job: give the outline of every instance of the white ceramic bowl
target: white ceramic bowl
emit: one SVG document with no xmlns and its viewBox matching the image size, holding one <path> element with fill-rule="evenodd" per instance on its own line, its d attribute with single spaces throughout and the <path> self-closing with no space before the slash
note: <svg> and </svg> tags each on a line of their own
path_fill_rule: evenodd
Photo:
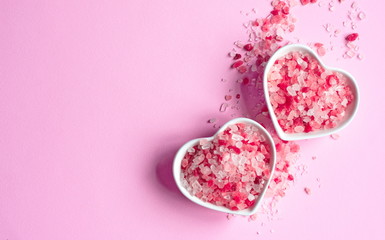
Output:
<svg viewBox="0 0 385 240">
<path fill-rule="evenodd" d="M 211 137 L 195 139 L 188 142 L 181 147 L 177 153 L 174 159 L 173 166 L 173 175 L 176 183 L 180 191 L 189 199 L 195 203 L 207 208 L 223 212 L 232 214 L 245 215 L 251 215 L 255 213 L 263 198 L 270 182 L 272 178 L 274 172 L 276 161 L 276 154 L 275 145 L 273 140 L 269 133 L 258 123 L 250 119 L 244 118 L 237 118 L 228 122 L 221 127 L 215 135 Z M 249 124 L 256 126 L 265 137 L 267 142 L 270 146 L 271 157 L 270 162 L 270 175 L 258 197 L 256 195 L 256 201 L 253 207 L 243 210 L 234 211 L 222 206 L 218 206 L 204 201 L 196 197 L 191 195 L 183 186 L 181 182 L 181 163 L 188 149 L 198 144 L 201 139 L 206 139 L 211 142 L 217 134 L 224 131 L 228 126 L 239 123 L 242 123 Z"/>
<path fill-rule="evenodd" d="M 288 45 L 281 48 L 274 53 L 269 60 L 265 68 L 263 79 L 265 99 L 266 99 L 268 109 L 274 126 L 278 135 L 281 139 L 289 141 L 307 139 L 320 137 L 328 135 L 335 133 L 339 131 L 345 127 L 351 122 L 355 115 L 357 111 L 359 103 L 359 90 L 355 80 L 353 76 L 347 72 L 341 69 L 328 67 L 324 65 L 317 54 L 310 48 L 306 46 L 298 44 L 291 44 L 293 45 Z M 291 52 L 294 52 L 297 51 L 304 53 L 307 53 L 317 59 L 320 64 L 323 68 L 343 74 L 347 79 L 348 85 L 351 89 L 354 96 L 353 102 L 348 105 L 345 116 L 339 124 L 339 125 L 334 128 L 322 130 L 306 133 L 285 133 L 278 123 L 277 119 L 272 106 L 270 100 L 267 81 L 268 75 L 272 66 L 276 60 L 286 55 Z"/>
</svg>

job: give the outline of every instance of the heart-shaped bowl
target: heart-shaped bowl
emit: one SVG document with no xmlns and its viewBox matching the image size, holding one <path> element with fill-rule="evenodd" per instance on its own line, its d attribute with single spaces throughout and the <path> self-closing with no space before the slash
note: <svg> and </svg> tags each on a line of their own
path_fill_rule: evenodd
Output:
<svg viewBox="0 0 385 240">
<path fill-rule="evenodd" d="M 292 45 L 287 45 L 279 49 L 274 53 L 266 64 L 263 78 L 264 92 L 267 105 L 273 124 L 278 135 L 282 139 L 288 141 L 308 139 L 320 137 L 328 135 L 335 133 L 339 131 L 348 125 L 352 120 L 356 114 L 358 107 L 360 98 L 359 97 L 359 91 L 358 86 L 353 76 L 349 73 L 341 69 L 328 67 L 322 63 L 318 55 L 310 48 L 304 45 L 298 44 L 290 44 Z M 270 98 L 268 86 L 268 77 L 271 69 L 277 60 L 292 52 L 300 52 L 304 54 L 308 54 L 316 59 L 318 62 L 324 69 L 335 72 L 338 72 L 345 76 L 347 80 L 347 85 L 351 90 L 354 97 L 353 101 L 347 106 L 346 110 L 346 114 L 336 127 L 328 129 L 319 130 L 311 132 L 305 133 L 287 133 L 283 130 L 279 124 L 272 105 L 270 101 Z"/>
<path fill-rule="evenodd" d="M 255 213 L 263 198 L 274 173 L 276 162 L 276 151 L 274 142 L 272 138 L 265 128 L 258 123 L 250 119 L 246 118 L 236 118 L 224 124 L 217 132 L 214 136 L 205 138 L 200 138 L 192 140 L 184 144 L 179 150 L 176 155 L 174 159 L 173 166 L 173 174 L 176 184 L 183 195 L 189 199 L 193 202 L 204 207 L 215 210 L 223 212 L 232 214 L 245 215 L 251 215 Z M 183 185 L 181 179 L 181 167 L 182 161 L 188 150 L 198 144 L 202 139 L 206 139 L 208 141 L 213 141 L 217 134 L 225 131 L 227 127 L 240 123 L 249 124 L 255 126 L 264 137 L 266 142 L 270 148 L 270 158 L 269 165 L 270 174 L 258 196 L 254 196 L 256 197 L 254 205 L 249 208 L 241 210 L 231 210 L 223 206 L 218 206 L 208 202 L 206 202 L 195 196 L 191 195 Z"/>
</svg>

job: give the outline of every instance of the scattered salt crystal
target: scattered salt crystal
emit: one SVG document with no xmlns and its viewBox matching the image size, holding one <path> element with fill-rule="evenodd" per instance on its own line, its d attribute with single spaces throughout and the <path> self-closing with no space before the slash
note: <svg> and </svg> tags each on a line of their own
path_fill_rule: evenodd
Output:
<svg viewBox="0 0 385 240">
<path fill-rule="evenodd" d="M 214 118 L 212 118 L 208 120 L 208 123 L 213 123 L 217 120 Z"/>
<path fill-rule="evenodd" d="M 346 44 L 346 46 L 350 49 L 356 48 L 355 47 L 355 46 L 352 42 L 348 41 Z"/>
<path fill-rule="evenodd" d="M 358 54 L 357 57 L 360 61 L 361 60 L 363 59 L 363 55 L 362 54 Z"/>
<path fill-rule="evenodd" d="M 340 136 L 337 134 L 331 134 L 330 137 L 335 140 L 338 140 Z"/>
<path fill-rule="evenodd" d="M 326 51 L 324 47 L 322 46 L 317 49 L 317 53 L 321 56 L 324 56 L 326 53 Z"/>
<path fill-rule="evenodd" d="M 366 18 L 366 14 L 364 12 L 360 12 L 358 15 L 358 19 L 361 20 L 365 19 Z"/>
<path fill-rule="evenodd" d="M 220 108 L 220 112 L 222 112 L 226 111 L 226 110 L 228 106 L 228 104 L 226 103 L 222 103 L 224 104 L 221 104 Z"/>
<path fill-rule="evenodd" d="M 324 26 L 326 31 L 328 32 L 332 32 L 331 31 L 332 28 L 330 24 L 327 24 Z"/>
<path fill-rule="evenodd" d="M 354 57 L 355 56 L 355 52 L 354 52 L 351 50 L 350 50 L 346 52 L 346 55 L 350 58 Z"/>
<path fill-rule="evenodd" d="M 230 95 L 225 95 L 225 100 L 228 101 L 232 99 L 232 96 Z"/>
<path fill-rule="evenodd" d="M 310 195 L 311 193 L 311 189 L 307 187 L 305 187 L 304 190 L 307 195 Z"/>
</svg>

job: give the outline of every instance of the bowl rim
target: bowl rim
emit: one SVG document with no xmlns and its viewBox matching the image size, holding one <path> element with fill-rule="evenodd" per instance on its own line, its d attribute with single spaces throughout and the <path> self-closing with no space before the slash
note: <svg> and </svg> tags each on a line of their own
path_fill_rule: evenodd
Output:
<svg viewBox="0 0 385 240">
<path fill-rule="evenodd" d="M 173 164 L 173 176 L 175 181 L 178 188 L 182 193 L 182 194 L 193 202 L 204 207 L 218 211 L 227 213 L 232 214 L 248 216 L 256 213 L 257 210 L 261 203 L 273 177 L 275 171 L 276 159 L 276 152 L 274 140 L 266 129 L 256 121 L 246 118 L 236 118 L 229 121 L 222 126 L 212 137 L 208 137 L 198 138 L 191 140 L 184 144 L 178 151 L 175 156 Z M 180 177 L 181 171 L 181 163 L 183 158 L 187 152 L 187 149 L 195 145 L 202 139 L 206 139 L 211 142 L 220 132 L 222 132 L 229 126 L 238 123 L 244 123 L 251 124 L 257 127 L 258 129 L 266 138 L 267 143 L 270 145 L 270 149 L 271 157 L 269 166 L 270 168 L 270 175 L 258 197 L 256 197 L 256 202 L 252 208 L 241 210 L 234 211 L 222 206 L 218 206 L 211 203 L 205 202 L 197 197 L 191 195 L 182 185 Z"/>
<path fill-rule="evenodd" d="M 266 65 L 264 70 L 263 81 L 263 85 L 265 98 L 267 105 L 268 111 L 273 123 L 273 125 L 277 133 L 280 138 L 287 141 L 300 140 L 315 138 L 321 137 L 333 134 L 341 130 L 351 123 L 357 112 L 359 106 L 360 98 L 359 89 L 356 81 L 354 77 L 348 72 L 342 69 L 330 67 L 326 66 L 322 61 L 316 52 L 309 47 L 301 44 L 289 44 L 279 49 L 271 56 Z M 293 51 L 299 51 L 307 53 L 316 58 L 320 65 L 325 69 L 341 73 L 346 76 L 348 80 L 348 84 L 352 89 L 355 98 L 352 105 L 347 107 L 347 112 L 351 113 L 345 116 L 344 119 L 337 127 L 308 133 L 285 133 L 279 124 L 270 101 L 267 80 L 268 75 L 271 68 L 277 59 L 282 57 Z"/>
</svg>

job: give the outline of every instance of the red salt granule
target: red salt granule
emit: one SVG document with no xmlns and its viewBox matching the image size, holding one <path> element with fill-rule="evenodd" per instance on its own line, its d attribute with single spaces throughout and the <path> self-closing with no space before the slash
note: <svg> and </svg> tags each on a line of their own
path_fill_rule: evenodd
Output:
<svg viewBox="0 0 385 240">
<path fill-rule="evenodd" d="M 323 45 L 322 43 L 315 43 L 314 46 L 316 48 L 317 52 L 320 56 L 324 56 L 326 54 L 326 50 Z"/>
<path fill-rule="evenodd" d="M 240 59 L 242 56 L 242 55 L 238 53 L 234 55 L 233 59 L 236 60 Z"/>
<path fill-rule="evenodd" d="M 274 15 L 278 15 L 279 14 L 279 10 L 275 9 L 271 11 L 271 14 Z"/>
<path fill-rule="evenodd" d="M 232 66 L 232 68 L 236 68 L 240 67 L 243 63 L 243 61 L 241 60 L 234 62 Z"/>
<path fill-rule="evenodd" d="M 242 83 L 245 85 L 249 84 L 250 81 L 249 78 L 245 77 L 244 79 L 243 77 Z"/>
<path fill-rule="evenodd" d="M 316 59 L 308 54 L 304 54 L 300 52 L 292 52 L 281 58 L 276 61 L 271 70 L 268 77 L 268 85 L 270 101 L 279 124 L 284 131 L 288 133 L 295 133 L 310 132 L 333 128 L 344 118 L 348 106 L 354 98 L 353 94 L 347 83 L 346 77 L 340 73 L 324 69 Z"/>
<path fill-rule="evenodd" d="M 242 210 L 252 207 L 262 190 L 269 176 L 270 172 L 269 164 L 270 160 L 270 147 L 265 138 L 256 127 L 248 124 L 239 123 L 230 126 L 220 133 L 211 142 L 203 139 L 196 146 L 189 148 L 182 161 L 182 168 L 181 180 L 183 185 L 191 195 L 198 197 L 202 200 L 219 206 L 223 206 L 233 210 Z"/>
<path fill-rule="evenodd" d="M 350 42 L 355 41 L 358 37 L 359 36 L 358 33 L 352 33 L 348 35 L 347 35 L 345 39 L 346 39 L 346 41 Z"/>
<path fill-rule="evenodd" d="M 253 48 L 254 48 L 252 44 L 246 44 L 245 46 L 244 44 L 244 48 L 243 46 L 244 50 L 249 51 L 253 50 Z"/>
</svg>

